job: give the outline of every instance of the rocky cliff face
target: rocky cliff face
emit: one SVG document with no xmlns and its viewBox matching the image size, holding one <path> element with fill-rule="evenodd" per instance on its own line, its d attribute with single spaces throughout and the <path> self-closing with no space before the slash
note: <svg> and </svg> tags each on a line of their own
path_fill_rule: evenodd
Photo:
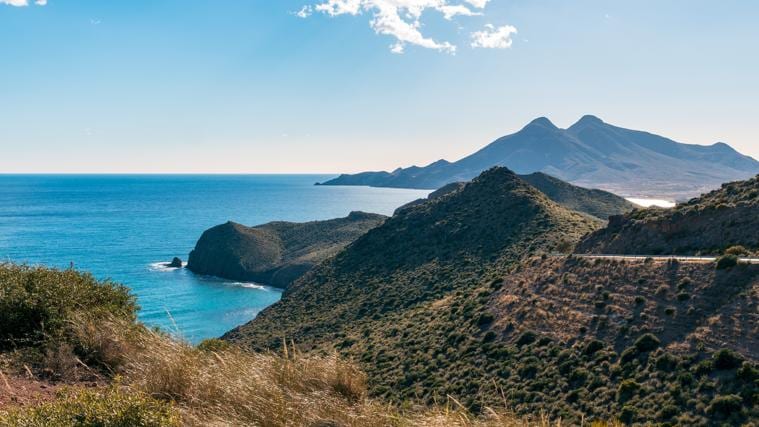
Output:
<svg viewBox="0 0 759 427">
<path fill-rule="evenodd" d="M 274 222 L 254 227 L 249 227 L 232 222 L 228 222 L 210 229 L 203 233 L 190 255 L 187 268 L 198 274 L 212 275 L 233 280 L 251 281 L 279 288 L 286 288 L 294 281 L 309 271 L 315 265 L 334 255 L 340 250 L 371 229 L 381 224 L 387 218 L 381 215 L 353 212 L 348 217 L 325 221 L 317 221 L 305 223 Z"/>
<path fill-rule="evenodd" d="M 733 245 L 741 245 L 753 251 L 759 250 L 759 176 L 749 180 L 724 184 L 720 189 L 691 200 L 672 209 L 654 208 L 634 211 L 628 214 L 612 217 L 607 227 L 588 236 L 578 246 L 577 251 L 581 253 L 634 254 L 716 254 Z"/>
</svg>

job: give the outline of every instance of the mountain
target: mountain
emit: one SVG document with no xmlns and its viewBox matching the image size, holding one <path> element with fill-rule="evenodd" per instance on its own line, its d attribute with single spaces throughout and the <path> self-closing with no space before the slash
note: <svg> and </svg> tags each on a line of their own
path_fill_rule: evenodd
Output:
<svg viewBox="0 0 759 427">
<path fill-rule="evenodd" d="M 234 280 L 251 281 L 279 288 L 285 288 L 316 265 L 329 257 L 334 255 L 357 238 L 384 221 L 385 216 L 360 212 L 352 212 L 347 217 L 324 221 L 316 221 L 304 223 L 274 222 L 252 227 L 230 222 L 211 228 L 203 233 L 189 257 L 187 268 L 198 274 L 211 275 Z"/>
<path fill-rule="evenodd" d="M 740 245 L 750 251 L 759 251 L 759 176 L 752 179 L 724 184 L 718 189 L 670 209 L 654 209 L 636 210 L 624 215 L 611 217 L 607 227 L 589 235 L 578 246 L 577 251 L 581 253 L 630 254 L 719 254 L 731 246 Z"/>
<path fill-rule="evenodd" d="M 286 289 L 281 301 L 263 311 L 256 319 L 227 333 L 223 339 L 257 350 L 280 350 L 284 337 L 305 354 L 338 354 L 358 362 L 367 374 L 370 394 L 403 404 L 447 402 L 452 399 L 474 411 L 506 405 L 518 414 L 542 414 L 572 425 L 585 421 L 619 419 L 627 424 L 656 422 L 667 425 L 740 425 L 759 416 L 756 404 L 756 382 L 759 378 L 756 305 L 759 292 L 759 266 L 743 265 L 716 270 L 713 263 L 596 260 L 548 254 L 571 245 L 600 223 L 553 202 L 515 174 L 503 168 L 493 168 L 467 184 L 454 186 L 432 199 L 404 208 Z"/>
<path fill-rule="evenodd" d="M 568 129 L 560 129 L 546 118 L 538 118 L 516 133 L 500 138 L 477 152 L 453 163 L 441 160 L 424 167 L 399 168 L 392 172 L 368 172 L 351 175 L 342 175 L 322 185 L 363 185 L 385 187 L 435 189 L 452 182 L 467 181 L 493 166 L 505 166 L 522 175 L 540 171 L 579 186 L 602 189 L 625 196 L 669 198 L 678 200 L 694 196 L 717 187 L 724 182 L 748 178 L 759 173 L 759 162 L 734 150 L 723 142 L 705 146 L 678 143 L 670 139 L 645 132 L 626 129 L 608 124 L 593 116 L 585 116 Z"/>
<path fill-rule="evenodd" d="M 543 173 L 538 172 L 528 175 L 520 175 L 519 177 L 539 190 L 555 202 L 570 209 L 590 215 L 605 221 L 611 216 L 626 213 L 634 209 L 636 205 L 612 193 L 601 190 L 581 188 Z M 427 199 L 436 199 L 456 190 L 465 184 L 461 182 L 456 182 L 442 187 L 429 195 Z M 423 203 L 426 199 L 419 199 L 403 206 L 398 210 Z"/>
</svg>

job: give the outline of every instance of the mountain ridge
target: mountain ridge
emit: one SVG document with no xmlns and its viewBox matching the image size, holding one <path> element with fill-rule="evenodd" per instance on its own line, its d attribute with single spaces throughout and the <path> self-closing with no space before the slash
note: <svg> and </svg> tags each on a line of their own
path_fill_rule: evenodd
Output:
<svg viewBox="0 0 759 427">
<path fill-rule="evenodd" d="M 543 172 L 582 187 L 597 188 L 629 197 L 638 196 L 677 199 L 689 198 L 717 187 L 724 182 L 748 178 L 759 173 L 759 161 L 739 153 L 725 143 L 718 143 L 708 146 L 685 144 L 647 132 L 627 129 L 608 124 L 596 116 L 586 115 L 567 129 L 561 129 L 544 116 L 533 120 L 516 133 L 504 136 L 470 155 L 454 162 L 439 160 L 423 167 L 398 168 L 391 172 L 364 172 L 356 174 L 344 174 L 320 185 L 363 185 L 385 187 L 435 189 L 455 181 L 467 181 L 492 166 L 505 166 L 519 174 Z"/>
</svg>

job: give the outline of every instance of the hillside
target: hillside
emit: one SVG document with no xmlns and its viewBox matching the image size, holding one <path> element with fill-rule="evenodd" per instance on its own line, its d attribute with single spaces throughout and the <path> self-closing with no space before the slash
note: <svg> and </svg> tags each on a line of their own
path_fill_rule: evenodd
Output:
<svg viewBox="0 0 759 427">
<path fill-rule="evenodd" d="M 136 322 L 135 298 L 126 287 L 106 281 L 97 281 L 91 275 L 71 270 L 62 271 L 45 268 L 0 264 L 0 427 L 75 427 L 318 426 L 404 427 L 413 426 L 503 427 L 554 426 L 547 421 L 537 424 L 521 420 L 499 407 L 485 419 L 449 405 L 430 408 L 403 408 L 367 397 L 366 376 L 355 364 L 331 355 L 323 357 L 292 352 L 281 355 L 247 352 L 218 340 L 206 340 L 196 347 Z"/>
<path fill-rule="evenodd" d="M 225 339 L 257 349 L 278 349 L 283 336 L 291 339 L 303 350 L 339 351 L 357 360 L 369 375 L 373 393 L 399 402 L 410 399 L 429 403 L 445 400 L 445 391 L 474 409 L 484 403 L 493 404 L 500 400 L 498 393 L 476 393 L 477 388 L 485 387 L 477 363 L 483 357 L 482 336 L 477 321 L 492 290 L 488 283 L 516 266 L 521 258 L 531 254 L 553 251 L 578 239 L 600 223 L 558 205 L 505 168 L 494 168 L 458 190 L 436 199 L 400 211 L 381 226 L 370 231 L 337 256 L 318 267 L 286 291 L 281 301 L 265 310 L 252 322 L 225 334 Z"/>
<path fill-rule="evenodd" d="M 684 144 L 646 132 L 626 129 L 608 124 L 593 116 L 586 116 L 567 129 L 560 129 L 545 118 L 536 119 L 516 133 L 500 138 L 473 154 L 455 162 L 440 160 L 424 167 L 399 168 L 392 172 L 368 172 L 352 175 L 341 175 L 323 185 L 361 185 L 389 187 L 435 189 L 452 182 L 467 181 L 493 166 L 505 166 L 521 174 L 542 172 L 583 187 L 603 189 L 627 197 L 644 197 L 684 199 L 715 188 L 724 182 L 748 178 L 759 173 L 759 162 L 747 156 L 742 155 L 723 143 L 706 146 Z"/>
<path fill-rule="evenodd" d="M 520 175 L 519 177 L 539 190 L 553 201 L 567 208 L 590 215 L 605 221 L 611 216 L 626 213 L 634 209 L 636 205 L 614 194 L 602 190 L 582 188 L 543 173 L 537 172 L 529 175 Z M 427 199 L 436 199 L 460 188 L 464 183 L 456 182 L 442 187 L 429 195 Z M 423 203 L 425 199 L 419 199 L 401 207 L 401 209 Z"/>
<path fill-rule="evenodd" d="M 759 300 L 759 267 L 743 265 L 717 271 L 712 264 L 617 262 L 550 256 L 546 254 L 570 243 L 595 226 L 582 216 L 563 208 L 505 169 L 493 169 L 455 191 L 403 210 L 286 290 L 281 301 L 261 313 L 255 320 L 226 334 L 224 339 L 259 350 L 276 349 L 285 336 L 303 351 L 319 354 L 335 352 L 355 360 L 367 373 L 370 394 L 397 402 L 413 401 L 430 404 L 452 397 L 476 412 L 487 406 L 507 405 L 521 415 L 540 412 L 571 424 L 586 419 L 619 418 L 627 423 L 656 422 L 689 425 L 738 425 L 756 417 L 757 344 L 756 307 Z"/>
<path fill-rule="evenodd" d="M 588 236 L 580 243 L 576 250 L 580 253 L 633 254 L 720 254 L 729 246 L 740 245 L 751 251 L 759 251 L 759 176 L 752 179 L 724 184 L 721 188 L 679 205 L 672 209 L 642 209 L 620 216 L 613 217 L 607 227 Z"/>
<path fill-rule="evenodd" d="M 214 227 L 204 232 L 197 243 L 195 249 L 190 253 L 187 268 L 198 274 L 212 275 L 233 280 L 251 281 L 275 287 L 284 288 L 322 261 L 334 255 L 357 238 L 386 220 L 386 216 L 353 211 L 348 217 L 324 221 L 316 221 L 304 223 L 274 222 L 252 227 L 248 227 L 232 222 Z"/>
<path fill-rule="evenodd" d="M 588 214 L 606 221 L 610 216 L 622 214 L 631 211 L 636 205 L 610 192 L 594 189 L 589 189 L 573 185 L 554 177 L 540 172 L 527 175 L 521 175 L 520 177 L 544 193 L 552 200 L 561 205 L 570 209 Z"/>
</svg>

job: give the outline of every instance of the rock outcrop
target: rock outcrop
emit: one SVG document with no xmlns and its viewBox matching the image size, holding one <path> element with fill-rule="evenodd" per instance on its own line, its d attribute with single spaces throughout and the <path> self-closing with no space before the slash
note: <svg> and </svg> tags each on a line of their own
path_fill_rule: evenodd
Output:
<svg viewBox="0 0 759 427">
<path fill-rule="evenodd" d="M 253 227 L 249 227 L 233 222 L 228 222 L 205 231 L 190 254 L 187 268 L 198 274 L 211 275 L 233 280 L 250 281 L 280 288 L 286 288 L 294 281 L 309 271 L 317 264 L 334 255 L 340 250 L 371 229 L 381 224 L 387 218 L 381 215 L 353 211 L 348 217 L 324 221 L 316 221 L 304 223 L 274 222 Z"/>
</svg>

